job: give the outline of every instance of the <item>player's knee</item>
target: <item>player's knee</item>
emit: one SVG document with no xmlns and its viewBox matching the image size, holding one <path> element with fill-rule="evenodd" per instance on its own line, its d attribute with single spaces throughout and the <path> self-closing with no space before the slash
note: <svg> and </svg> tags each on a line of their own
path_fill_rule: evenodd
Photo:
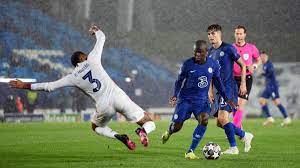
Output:
<svg viewBox="0 0 300 168">
<path fill-rule="evenodd" d="M 262 98 L 259 99 L 259 104 L 262 106 L 266 105 L 266 101 Z"/>
<path fill-rule="evenodd" d="M 279 99 L 275 99 L 274 101 L 273 99 L 273 103 L 277 106 L 282 103 L 280 101 Z"/>
<path fill-rule="evenodd" d="M 205 113 L 202 113 L 200 117 L 200 119 L 199 124 L 205 126 L 209 125 L 208 124 L 209 115 Z"/>
<path fill-rule="evenodd" d="M 222 117 L 218 118 L 218 122 L 221 126 L 218 127 L 223 127 L 224 125 L 228 123 L 228 119 L 224 118 L 225 117 Z"/>
</svg>

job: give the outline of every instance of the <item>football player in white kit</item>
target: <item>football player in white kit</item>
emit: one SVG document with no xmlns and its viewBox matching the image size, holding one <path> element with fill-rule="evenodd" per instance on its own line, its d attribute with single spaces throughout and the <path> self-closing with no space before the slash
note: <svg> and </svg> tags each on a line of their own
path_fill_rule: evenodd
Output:
<svg viewBox="0 0 300 168">
<path fill-rule="evenodd" d="M 93 49 L 88 56 L 82 52 L 78 51 L 73 54 L 71 58 L 71 61 L 75 68 L 72 73 L 56 81 L 43 83 L 26 83 L 19 80 L 13 80 L 9 82 L 10 86 L 13 88 L 48 91 L 49 92 L 61 87 L 72 86 L 79 88 L 94 100 L 96 107 L 96 111 L 92 116 L 91 122 L 92 124 L 92 128 L 98 135 L 102 135 L 111 138 L 116 138 L 122 142 L 131 150 L 135 150 L 135 143 L 129 139 L 127 135 L 117 133 L 107 126 L 112 117 L 118 112 L 125 116 L 128 121 L 137 123 L 140 127 L 135 132 L 139 135 L 141 143 L 146 147 L 149 141 L 146 135 L 155 130 L 155 124 L 146 112 L 129 98 L 124 91 L 117 86 L 105 71 L 101 63 L 101 57 L 106 35 L 96 26 L 92 26 L 89 30 L 91 34 L 96 36 L 96 43 Z"/>
</svg>

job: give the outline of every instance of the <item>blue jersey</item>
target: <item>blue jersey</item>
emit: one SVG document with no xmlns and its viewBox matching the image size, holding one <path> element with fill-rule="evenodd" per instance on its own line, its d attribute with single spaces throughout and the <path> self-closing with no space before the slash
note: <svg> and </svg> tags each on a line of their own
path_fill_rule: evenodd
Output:
<svg viewBox="0 0 300 168">
<path fill-rule="evenodd" d="M 208 101 L 208 93 L 210 85 L 210 83 L 212 79 L 218 83 L 217 89 L 220 90 L 221 94 L 225 96 L 224 93 L 224 87 L 221 82 L 220 75 L 219 77 L 220 71 L 219 73 L 220 66 L 218 62 L 210 58 L 207 58 L 206 62 L 204 64 L 200 64 L 195 62 L 194 58 L 190 58 L 184 62 L 181 68 L 181 71 L 178 77 L 178 79 L 175 83 L 174 96 L 177 97 L 182 100 L 183 99 L 188 99 Z"/>
<path fill-rule="evenodd" d="M 235 48 L 235 47 L 230 44 L 229 44 L 222 42 L 221 46 L 220 47 L 216 49 L 212 47 L 208 50 L 208 56 L 213 59 L 218 61 L 221 67 L 220 70 L 220 76 L 225 86 L 226 95 L 231 99 L 234 99 L 238 92 L 237 85 L 234 79 L 233 72 L 234 62 L 238 60 L 240 57 Z"/>
<path fill-rule="evenodd" d="M 263 63 L 263 76 L 265 76 L 266 89 L 267 88 L 277 88 L 278 86 L 278 82 L 276 80 L 274 67 L 271 61 L 268 60 L 264 65 Z"/>
</svg>

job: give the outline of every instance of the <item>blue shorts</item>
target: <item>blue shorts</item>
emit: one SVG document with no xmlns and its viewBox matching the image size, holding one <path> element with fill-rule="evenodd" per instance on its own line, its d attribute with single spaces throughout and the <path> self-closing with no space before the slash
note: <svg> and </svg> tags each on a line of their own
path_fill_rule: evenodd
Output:
<svg viewBox="0 0 300 168">
<path fill-rule="evenodd" d="M 266 88 L 265 89 L 262 94 L 261 97 L 266 99 L 270 98 L 270 97 L 274 100 L 278 98 L 280 98 L 279 92 L 279 88 L 277 87 L 271 87 L 273 88 L 268 87 Z"/>
<path fill-rule="evenodd" d="M 217 93 L 215 96 L 214 107 L 214 109 L 212 114 L 215 118 L 216 117 L 218 116 L 218 112 L 219 110 L 223 110 L 229 112 L 234 112 L 237 110 L 235 109 L 234 109 L 229 105 L 226 103 L 222 96 Z M 226 92 L 226 94 L 229 100 L 231 100 L 235 102 L 235 104 L 238 104 L 238 92 L 237 87 L 232 87 L 231 89 L 227 89 Z"/>
<path fill-rule="evenodd" d="M 176 105 L 175 111 L 173 115 L 172 120 L 175 123 L 182 123 L 186 120 L 190 118 L 192 113 L 194 114 L 195 118 L 197 118 L 202 112 L 209 113 L 210 113 L 211 109 L 210 107 L 210 103 L 207 101 L 199 100 L 195 100 L 186 99 L 182 100 L 178 100 L 177 104 Z"/>
</svg>

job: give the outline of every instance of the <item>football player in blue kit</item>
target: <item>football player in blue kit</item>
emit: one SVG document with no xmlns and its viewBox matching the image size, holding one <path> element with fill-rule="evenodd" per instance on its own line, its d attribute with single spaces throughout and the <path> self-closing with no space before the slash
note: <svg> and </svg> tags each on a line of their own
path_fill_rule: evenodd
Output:
<svg viewBox="0 0 300 168">
<path fill-rule="evenodd" d="M 208 93 L 211 81 L 212 81 L 224 99 L 232 108 L 236 108 L 236 104 L 232 100 L 228 99 L 225 93 L 224 86 L 221 80 L 219 72 L 220 66 L 218 62 L 206 56 L 207 52 L 207 46 L 206 41 L 198 40 L 194 47 L 194 57 L 188 59 L 182 64 L 181 71 L 175 84 L 174 95 L 170 99 L 170 103 L 172 107 L 176 104 L 175 111 L 173 115 L 171 123 L 168 130 L 162 135 L 162 142 L 166 143 L 172 134 L 178 132 L 182 128 L 184 121 L 190 118 L 192 113 L 193 113 L 198 122 L 198 124 L 194 131 L 193 136 L 192 142 L 186 154 L 185 153 L 185 158 L 190 159 L 198 159 L 198 156 L 194 155 L 194 151 L 198 145 L 204 134 L 208 123 L 209 114 L 211 110 L 208 95 Z"/>
<path fill-rule="evenodd" d="M 233 75 L 233 68 L 234 62 L 238 63 L 242 67 L 242 72 L 240 90 L 241 96 L 247 92 L 245 79 L 246 73 L 246 67 L 233 45 L 222 42 L 222 30 L 221 26 L 217 24 L 213 24 L 208 27 L 207 30 L 209 42 L 213 45 L 208 51 L 208 57 L 218 61 L 220 65 L 220 76 L 223 83 L 225 87 L 225 93 L 228 99 L 232 100 L 237 104 L 238 96 L 238 90 L 236 82 Z M 229 121 L 229 117 L 230 113 L 235 111 L 224 99 L 222 95 L 216 94 L 219 95 L 215 98 L 216 104 L 215 108 L 216 114 L 213 116 L 217 117 L 217 125 L 225 130 L 226 135 L 230 145 L 230 148 L 224 151 L 223 154 L 239 154 L 235 139 L 235 135 L 238 135 L 245 144 L 244 152 L 248 152 L 251 147 L 251 142 L 254 136 L 250 133 L 245 132 L 239 128 L 235 126 Z M 210 93 L 210 99 L 212 99 L 212 93 Z"/>
<path fill-rule="evenodd" d="M 265 84 L 266 86 L 259 100 L 262 110 L 265 113 L 267 117 L 266 121 L 262 124 L 265 126 L 274 123 L 274 119 L 271 115 L 267 104 L 267 99 L 272 98 L 273 102 L 278 108 L 282 114 L 284 118 L 283 123 L 282 121 L 281 126 L 285 126 L 290 124 L 291 120 L 282 104 L 281 104 L 280 100 L 279 91 L 279 86 L 275 76 L 275 71 L 274 67 L 272 63 L 269 59 L 269 57 L 266 52 L 261 52 L 261 57 L 263 65 L 263 75 L 265 78 Z"/>
</svg>

